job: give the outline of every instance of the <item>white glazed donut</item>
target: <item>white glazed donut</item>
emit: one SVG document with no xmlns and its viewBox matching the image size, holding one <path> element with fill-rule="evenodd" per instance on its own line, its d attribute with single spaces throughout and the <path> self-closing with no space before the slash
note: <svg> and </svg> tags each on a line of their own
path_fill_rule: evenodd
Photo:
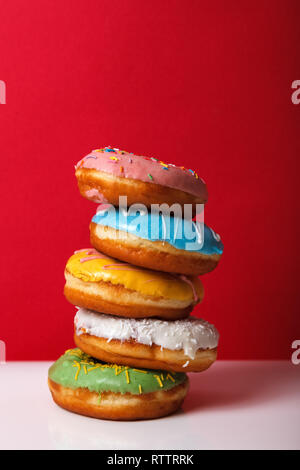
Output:
<svg viewBox="0 0 300 470">
<path fill-rule="evenodd" d="M 75 317 L 75 343 L 80 349 L 98 359 L 132 366 L 168 370 L 189 372 L 199 372 L 208 368 L 216 359 L 219 334 L 215 327 L 206 321 L 192 317 L 182 320 L 170 321 L 148 318 L 140 319 L 115 317 L 97 313 L 80 307 Z"/>
</svg>

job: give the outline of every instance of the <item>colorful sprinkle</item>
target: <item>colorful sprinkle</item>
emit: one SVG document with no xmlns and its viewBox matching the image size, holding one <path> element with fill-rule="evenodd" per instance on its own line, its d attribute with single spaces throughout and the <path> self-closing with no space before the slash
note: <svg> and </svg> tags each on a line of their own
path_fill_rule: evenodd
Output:
<svg viewBox="0 0 300 470">
<path fill-rule="evenodd" d="M 175 381 L 171 374 L 169 373 L 168 372 L 167 379 L 168 379 L 172 381 L 172 382 L 176 382 Z"/>
<path fill-rule="evenodd" d="M 81 368 L 80 364 L 76 361 L 73 361 L 76 363 L 72 366 L 75 367 L 77 367 L 77 370 L 75 376 L 75 380 L 79 379 L 78 378 L 79 373 L 81 369 Z"/>
<path fill-rule="evenodd" d="M 153 176 L 152 175 L 148 173 L 148 178 L 149 176 L 150 180 L 153 180 Z"/>
<path fill-rule="evenodd" d="M 115 370 L 115 375 L 117 376 L 125 369 L 122 369 L 122 367 L 116 365 Z"/>
<path fill-rule="evenodd" d="M 163 388 L 163 384 L 160 377 L 158 375 L 154 375 L 154 376 L 157 380 L 159 384 L 160 387 Z"/>
<path fill-rule="evenodd" d="M 100 365 L 97 365 L 93 367 L 88 369 L 88 372 L 92 371 L 100 367 Z"/>
</svg>

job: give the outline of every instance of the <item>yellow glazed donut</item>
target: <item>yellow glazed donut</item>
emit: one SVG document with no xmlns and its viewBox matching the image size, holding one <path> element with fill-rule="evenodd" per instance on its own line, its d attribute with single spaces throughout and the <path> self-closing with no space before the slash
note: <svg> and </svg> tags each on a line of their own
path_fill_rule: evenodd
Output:
<svg viewBox="0 0 300 470">
<path fill-rule="evenodd" d="M 73 349 L 68 351 L 62 356 L 50 367 L 48 377 L 48 385 L 55 403 L 69 411 L 96 418 L 115 420 L 133 420 L 157 418 L 173 413 L 180 407 L 188 391 L 188 379 L 185 373 L 174 373 L 157 370 L 134 369 L 120 365 L 103 363 L 84 353 L 79 349 Z"/>
<path fill-rule="evenodd" d="M 207 369 L 216 360 L 219 335 L 215 327 L 203 320 L 192 317 L 175 321 L 169 321 L 150 318 L 145 319 L 123 318 L 105 315 L 81 308 L 77 312 L 74 320 L 75 326 L 75 343 L 83 351 L 100 360 L 135 367 L 169 370 L 181 372 L 201 372 Z"/>
<path fill-rule="evenodd" d="M 108 202 L 114 205 L 119 205 L 119 196 L 127 196 L 128 204 L 141 203 L 148 207 L 152 204 L 161 204 L 165 203 L 170 205 L 177 203 L 181 205 L 188 204 L 195 205 L 205 203 L 208 196 L 205 182 L 193 171 L 157 160 L 159 159 L 135 155 L 131 153 L 109 147 L 94 150 L 77 163 L 75 172 L 80 192 L 83 197 L 98 203 Z"/>
<path fill-rule="evenodd" d="M 103 313 L 126 317 L 140 318 L 145 317 L 159 317 L 169 319 L 185 318 L 192 310 L 195 305 L 203 299 L 203 287 L 201 282 L 198 278 L 157 272 L 137 267 L 106 256 L 93 249 L 84 249 L 74 253 L 68 261 L 65 270 L 66 282 L 64 292 L 67 299 L 73 304 Z"/>
</svg>

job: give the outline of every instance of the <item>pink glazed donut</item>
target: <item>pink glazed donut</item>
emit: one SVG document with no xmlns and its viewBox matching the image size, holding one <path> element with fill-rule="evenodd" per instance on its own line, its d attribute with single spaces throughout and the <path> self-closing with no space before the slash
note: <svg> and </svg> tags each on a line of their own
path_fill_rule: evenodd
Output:
<svg viewBox="0 0 300 470">
<path fill-rule="evenodd" d="M 77 163 L 75 175 L 77 179 L 80 192 L 82 196 L 97 203 L 109 203 L 119 206 L 119 196 L 127 196 L 127 205 L 139 203 L 149 207 L 153 204 L 166 204 L 171 205 L 177 203 L 181 205 L 188 204 L 204 204 L 207 200 L 207 190 L 205 182 L 194 171 L 163 162 L 155 158 L 135 155 L 115 148 L 107 147 L 93 151 Z"/>
</svg>

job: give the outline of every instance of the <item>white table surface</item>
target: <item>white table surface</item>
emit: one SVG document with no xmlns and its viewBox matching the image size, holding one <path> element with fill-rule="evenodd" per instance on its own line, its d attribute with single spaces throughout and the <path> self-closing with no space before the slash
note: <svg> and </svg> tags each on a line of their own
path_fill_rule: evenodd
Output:
<svg viewBox="0 0 300 470">
<path fill-rule="evenodd" d="M 0 449 L 104 449 L 108 450 L 159 449 L 300 449 L 300 367 L 287 362 L 218 361 L 207 371 L 200 374 L 190 374 L 191 384 L 190 391 L 181 411 L 172 416 L 156 420 L 133 422 L 116 422 L 92 419 L 67 412 L 54 404 L 47 386 L 47 370 L 50 364 L 46 362 L 13 362 L 0 365 Z"/>
</svg>

